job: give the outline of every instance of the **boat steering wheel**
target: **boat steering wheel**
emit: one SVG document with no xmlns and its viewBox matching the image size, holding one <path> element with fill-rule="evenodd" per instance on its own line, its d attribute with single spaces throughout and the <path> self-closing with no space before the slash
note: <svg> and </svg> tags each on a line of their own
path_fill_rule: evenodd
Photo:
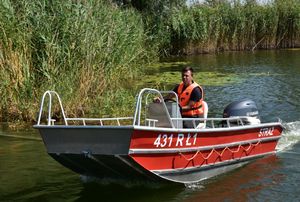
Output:
<svg viewBox="0 0 300 202">
<path fill-rule="evenodd" d="M 168 99 L 164 99 L 164 102 L 176 102 L 176 100 L 171 98 L 166 98 Z"/>
</svg>

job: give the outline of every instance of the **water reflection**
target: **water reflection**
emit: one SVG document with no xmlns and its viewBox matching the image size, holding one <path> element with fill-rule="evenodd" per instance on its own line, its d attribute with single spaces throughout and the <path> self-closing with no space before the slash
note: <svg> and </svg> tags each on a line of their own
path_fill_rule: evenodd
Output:
<svg viewBox="0 0 300 202">
<path fill-rule="evenodd" d="M 283 181 L 286 176 L 281 173 L 276 171 L 280 169 L 282 163 L 281 159 L 274 155 L 273 155 L 255 161 L 237 170 L 210 180 L 199 183 L 193 186 L 184 187 L 180 185 L 176 186 L 147 185 L 135 186 L 129 186 L 125 187 L 121 185 L 111 184 L 105 186 L 96 182 L 83 183 L 83 188 L 78 199 L 75 201 L 99 201 L 99 197 L 103 201 L 119 201 L 121 197 L 122 201 L 247 201 L 255 199 L 258 200 L 265 200 L 269 198 L 264 198 L 264 190 L 268 190 L 272 188 Z M 101 195 L 98 194 L 101 189 Z"/>
<path fill-rule="evenodd" d="M 138 186 L 130 186 L 124 185 L 110 184 L 105 186 L 100 184 L 96 182 L 83 183 L 83 188 L 80 194 L 80 196 L 76 201 L 80 202 L 89 201 L 136 201 L 138 202 L 143 201 L 147 202 L 160 201 L 172 201 L 176 199 L 179 193 L 183 192 L 185 188 L 181 185 L 177 185 L 173 186 L 169 185 L 152 185 L 146 184 Z"/>
<path fill-rule="evenodd" d="M 207 182 L 202 190 L 194 192 L 192 195 L 187 197 L 184 201 L 247 201 L 257 200 L 257 197 L 262 190 L 269 189 L 276 184 L 280 183 L 283 179 L 285 175 L 278 174 L 274 171 L 280 168 L 282 161 L 274 155 L 257 160 L 239 169 L 225 175 L 219 177 Z M 263 201 L 269 198 L 265 198 Z"/>
<path fill-rule="evenodd" d="M 0 135 L 0 143 L 1 147 L 0 156 L 0 180 L 1 185 L 0 188 L 0 201 L 29 201 L 43 199 L 43 201 L 55 198 L 59 198 L 70 197 L 75 190 L 74 187 L 78 187 L 78 176 L 59 165 L 47 155 L 44 145 L 41 141 L 31 140 L 20 138 L 18 132 L 16 132 L 11 134 L 12 137 L 4 137 Z M 62 190 L 67 190 L 65 189 L 75 183 L 76 185 L 71 188 L 68 193 L 61 196 Z M 10 134 L 4 133 L 8 136 Z"/>
</svg>

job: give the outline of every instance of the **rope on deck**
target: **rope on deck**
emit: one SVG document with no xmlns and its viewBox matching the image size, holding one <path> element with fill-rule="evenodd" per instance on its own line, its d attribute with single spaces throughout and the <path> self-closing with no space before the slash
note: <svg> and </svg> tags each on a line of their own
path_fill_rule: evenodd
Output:
<svg viewBox="0 0 300 202">
<path fill-rule="evenodd" d="M 217 158 L 221 159 L 223 155 L 227 150 L 231 152 L 232 156 L 236 153 L 240 152 L 241 148 L 247 155 L 247 152 L 259 145 L 261 143 L 260 139 L 257 143 L 253 144 L 254 143 L 249 143 L 249 146 L 247 147 L 240 144 L 236 150 L 233 150 L 228 147 L 226 147 L 221 151 L 223 152 L 219 152 L 214 148 L 212 149 L 209 154 L 205 157 L 200 150 L 196 150 L 198 151 L 190 158 L 188 158 L 181 152 L 178 153 L 185 159 L 185 160 L 190 161 L 192 160 L 200 154 L 203 159 L 207 162 L 207 160 L 211 157 L 213 153 L 215 153 L 219 156 Z"/>
</svg>

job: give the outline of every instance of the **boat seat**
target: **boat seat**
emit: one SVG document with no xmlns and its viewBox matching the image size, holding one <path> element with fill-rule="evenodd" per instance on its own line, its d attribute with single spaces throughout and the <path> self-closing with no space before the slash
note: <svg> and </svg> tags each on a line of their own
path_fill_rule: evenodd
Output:
<svg viewBox="0 0 300 202">
<path fill-rule="evenodd" d="M 181 118 L 181 114 L 180 113 L 179 108 L 176 102 L 167 102 L 165 103 L 168 111 L 165 110 L 165 108 L 162 103 L 152 103 L 148 104 L 148 116 L 150 119 L 154 119 L 158 121 L 155 125 L 157 127 L 163 127 L 172 128 L 172 123 L 173 121 L 173 125 L 177 128 L 182 128 L 182 120 L 175 120 L 171 121 L 169 118 L 170 115 L 170 118 Z"/>
</svg>

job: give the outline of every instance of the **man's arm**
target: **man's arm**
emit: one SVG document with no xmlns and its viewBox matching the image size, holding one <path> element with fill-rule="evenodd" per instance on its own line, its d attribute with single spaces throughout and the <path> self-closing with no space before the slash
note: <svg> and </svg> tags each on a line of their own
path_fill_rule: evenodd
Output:
<svg viewBox="0 0 300 202">
<path fill-rule="evenodd" d="M 163 97 L 164 100 L 172 99 L 176 97 L 174 93 L 170 93 L 164 96 Z M 161 97 L 155 97 L 153 101 L 157 103 L 159 103 L 163 101 L 159 98 Z M 176 94 L 179 85 L 176 85 L 174 89 L 173 90 Z"/>
<path fill-rule="evenodd" d="M 181 107 L 181 110 L 184 111 L 188 111 L 192 109 L 194 104 L 197 102 L 193 101 L 190 100 L 188 104 L 188 105 Z"/>
<path fill-rule="evenodd" d="M 165 96 L 163 96 L 163 99 L 166 100 L 175 98 L 175 94 L 174 93 L 170 93 Z M 163 102 L 162 101 L 160 97 L 159 97 L 155 97 L 153 101 L 157 103 Z"/>
</svg>

